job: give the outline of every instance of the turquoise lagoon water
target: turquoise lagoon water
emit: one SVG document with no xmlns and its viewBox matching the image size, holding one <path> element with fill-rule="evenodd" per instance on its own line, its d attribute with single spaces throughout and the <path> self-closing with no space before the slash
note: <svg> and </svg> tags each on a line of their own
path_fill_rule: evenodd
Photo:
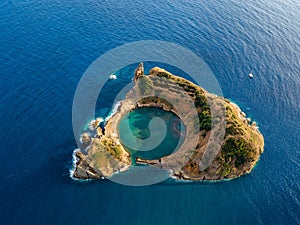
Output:
<svg viewBox="0 0 300 225">
<path fill-rule="evenodd" d="M 155 107 L 149 107 L 145 108 L 139 108 L 132 111 L 126 114 L 122 119 L 118 125 L 119 132 L 119 136 L 122 143 L 127 149 L 131 153 L 133 160 L 137 157 L 145 159 L 158 159 L 164 156 L 170 155 L 178 149 L 182 143 L 184 139 L 185 135 L 185 129 L 184 125 L 178 117 L 174 114 Z M 142 141 L 140 144 L 139 141 L 149 138 L 153 135 L 152 139 L 151 148 L 147 149 L 142 149 L 145 148 Z M 149 125 L 151 120 L 158 117 L 164 121 L 159 121 L 150 129 Z M 161 134 L 159 131 L 163 130 L 162 123 L 166 125 L 166 133 L 163 133 L 163 138 L 161 142 L 159 141 Z M 152 148 L 153 141 L 159 143 L 156 147 Z M 127 135 L 132 132 L 133 135 Z M 130 146 L 126 145 L 127 142 Z"/>
</svg>

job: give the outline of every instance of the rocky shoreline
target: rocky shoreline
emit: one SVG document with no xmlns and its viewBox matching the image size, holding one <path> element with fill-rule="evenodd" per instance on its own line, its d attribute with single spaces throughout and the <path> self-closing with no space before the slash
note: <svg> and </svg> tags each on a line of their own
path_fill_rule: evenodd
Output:
<svg viewBox="0 0 300 225">
<path fill-rule="evenodd" d="M 255 121 L 251 123 L 251 119 L 247 118 L 245 113 L 235 104 L 226 99 L 210 94 L 203 89 L 184 79 L 171 74 L 164 70 L 156 67 L 151 70 L 148 76 L 144 75 L 143 63 L 136 70 L 134 76 L 135 87 L 127 93 L 126 97 L 120 104 L 117 110 L 109 119 L 105 125 L 105 132 L 99 131 L 98 123 L 93 125 L 98 134 L 90 138 L 83 134 L 82 141 L 86 141 L 86 146 L 88 150 L 86 154 L 79 150 L 76 153 L 77 162 L 73 177 L 80 179 L 88 179 L 107 178 L 118 172 L 123 172 L 129 169 L 132 163 L 131 156 L 122 145 L 119 139 L 117 125 L 124 115 L 133 110 L 143 107 L 158 107 L 166 111 L 170 111 L 179 117 L 185 125 L 191 125 L 195 119 L 189 116 L 188 105 L 189 103 L 181 101 L 182 95 L 181 91 L 175 91 L 173 84 L 181 85 L 193 100 L 193 107 L 197 102 L 199 98 L 202 102 L 196 108 L 202 130 L 187 130 L 187 138 L 177 152 L 156 160 L 136 159 L 136 163 L 149 165 L 170 171 L 170 177 L 182 180 L 192 180 L 196 181 L 232 179 L 251 172 L 263 151 L 264 143 L 263 137 L 259 131 Z M 218 129 L 210 128 L 208 122 L 211 121 L 210 115 L 211 111 L 205 106 L 210 99 L 218 104 L 223 104 L 226 109 L 226 123 L 226 132 L 219 151 L 214 159 L 207 168 L 201 170 L 201 159 L 204 155 L 209 143 L 209 138 L 214 136 Z M 160 98 L 152 98 L 151 94 L 163 91 L 166 85 L 156 78 L 158 77 L 173 82 L 166 87 L 173 91 L 168 98 L 180 104 L 181 107 L 175 108 L 168 102 L 164 101 Z M 139 86 L 145 78 L 150 79 L 145 81 L 152 84 L 149 97 L 141 98 L 140 92 L 149 90 L 143 86 Z M 196 149 L 192 152 L 188 152 L 189 149 Z M 192 135 L 196 133 L 197 139 Z M 196 148 L 192 145 L 197 144 Z M 209 121 L 204 124 L 203 121 Z"/>
</svg>

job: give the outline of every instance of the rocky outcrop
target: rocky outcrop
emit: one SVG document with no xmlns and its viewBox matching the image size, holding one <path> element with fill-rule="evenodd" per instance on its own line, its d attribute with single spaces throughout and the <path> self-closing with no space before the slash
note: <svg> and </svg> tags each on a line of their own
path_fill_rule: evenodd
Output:
<svg viewBox="0 0 300 225">
<path fill-rule="evenodd" d="M 141 62 L 136 69 L 134 73 L 134 77 L 133 79 L 135 83 L 139 78 L 139 77 L 144 75 L 144 69 L 143 62 Z"/>
<path fill-rule="evenodd" d="M 170 176 L 177 179 L 196 180 L 219 180 L 239 177 L 240 176 L 251 172 L 263 151 L 264 145 L 264 140 L 255 123 L 246 117 L 246 115 L 239 107 L 228 100 L 209 93 L 202 88 L 180 77 L 174 75 L 160 68 L 156 67 L 150 70 L 150 74 L 147 77 L 144 73 L 143 63 L 140 63 L 134 74 L 134 79 L 135 84 L 132 90 L 127 93 L 126 97 L 121 103 L 115 114 L 110 117 L 105 126 L 105 134 L 99 126 L 99 122 L 94 128 L 96 129 L 96 138 L 91 138 L 88 133 L 82 134 L 81 139 L 83 143 L 89 144 L 87 155 L 76 151 L 77 162 L 74 177 L 81 179 L 108 177 L 117 172 L 121 172 L 127 170 L 131 164 L 131 157 L 119 140 L 117 127 L 120 121 L 127 113 L 137 108 L 144 107 L 159 107 L 166 111 L 171 111 L 180 118 L 187 128 L 185 141 L 175 153 L 155 160 L 136 159 L 136 163 L 146 164 L 172 171 Z M 212 103 L 218 111 L 218 106 L 223 105 L 226 116 L 219 118 L 220 122 L 226 126 L 226 130 L 219 148 L 220 150 L 210 163 L 205 169 L 201 169 L 201 158 L 205 156 L 205 151 L 209 146 L 209 140 L 218 134 L 218 127 L 213 127 L 211 123 L 212 119 L 210 106 Z M 181 106 L 175 109 L 171 103 L 157 96 L 151 96 L 155 93 L 163 93 L 164 97 L 172 102 L 176 102 Z M 195 108 L 197 119 L 191 116 L 191 108 Z M 149 97 L 142 97 L 141 92 L 147 93 Z M 182 100 L 183 92 L 189 97 Z M 198 127 L 194 126 L 196 119 L 200 124 Z M 192 106 L 188 103 L 187 99 L 190 99 Z M 189 140 L 189 134 L 194 134 Z M 168 93 L 163 91 L 168 89 Z"/>
<path fill-rule="evenodd" d="M 78 179 L 94 179 L 104 177 L 108 177 L 117 172 L 126 171 L 131 163 L 130 155 L 123 148 L 118 141 L 115 142 L 108 138 L 104 136 L 101 138 L 92 138 L 91 142 L 87 149 L 87 154 L 85 154 L 81 151 L 77 150 L 75 154 L 76 158 L 76 168 L 74 172 L 73 176 Z"/>
<path fill-rule="evenodd" d="M 89 134 L 90 133 L 85 132 L 81 135 L 81 139 L 82 143 L 87 144 L 89 144 L 91 142 L 91 138 Z"/>
<path fill-rule="evenodd" d="M 91 162 L 87 155 L 85 155 L 80 151 L 76 151 L 76 155 L 75 155 L 77 160 L 76 164 L 76 168 L 74 172 L 73 176 L 78 179 L 96 179 L 102 177 L 102 174 L 98 171 L 97 171 L 92 167 L 90 166 Z"/>
</svg>

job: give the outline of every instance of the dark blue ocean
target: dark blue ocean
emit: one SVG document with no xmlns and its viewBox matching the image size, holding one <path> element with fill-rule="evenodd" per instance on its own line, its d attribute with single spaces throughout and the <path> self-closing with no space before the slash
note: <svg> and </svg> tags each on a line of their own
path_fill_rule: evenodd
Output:
<svg viewBox="0 0 300 225">
<path fill-rule="evenodd" d="M 0 225 L 60 224 L 139 225 L 242 224 L 300 224 L 300 40 L 300 5 L 298 0 L 259 0 L 255 1 L 237 0 L 185 1 L 181 0 L 151 1 L 131 0 L 127 1 L 97 0 L 1 0 L 0 5 L 0 163 Z M 257 166 L 251 174 L 229 182 L 205 183 L 178 183 L 170 181 L 144 187 L 132 187 L 120 185 L 107 180 L 91 182 L 77 182 L 70 178 L 69 171 L 72 166 L 72 152 L 77 147 L 72 128 L 72 101 L 79 80 L 91 63 L 101 55 L 119 45 L 140 40 L 159 40 L 173 42 L 192 50 L 208 64 L 221 86 L 224 96 L 239 104 L 244 111 L 257 122 L 265 138 L 265 150 Z M 114 92 L 107 91 L 107 98 L 100 107 L 102 113 L 107 115 L 111 109 Z M 131 78 L 132 73 L 119 73 L 113 89 L 124 86 Z M 249 79 L 248 74 L 251 70 L 256 77 Z"/>
</svg>

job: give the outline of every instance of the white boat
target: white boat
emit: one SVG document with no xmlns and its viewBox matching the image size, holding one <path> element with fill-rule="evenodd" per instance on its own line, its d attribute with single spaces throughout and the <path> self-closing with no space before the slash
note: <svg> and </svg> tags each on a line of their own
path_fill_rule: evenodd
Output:
<svg viewBox="0 0 300 225">
<path fill-rule="evenodd" d="M 255 77 L 254 76 L 252 72 L 250 72 L 248 76 L 251 78 Z"/>
<path fill-rule="evenodd" d="M 117 76 L 113 74 L 112 73 L 109 77 L 109 79 L 113 80 L 117 79 Z"/>
</svg>

